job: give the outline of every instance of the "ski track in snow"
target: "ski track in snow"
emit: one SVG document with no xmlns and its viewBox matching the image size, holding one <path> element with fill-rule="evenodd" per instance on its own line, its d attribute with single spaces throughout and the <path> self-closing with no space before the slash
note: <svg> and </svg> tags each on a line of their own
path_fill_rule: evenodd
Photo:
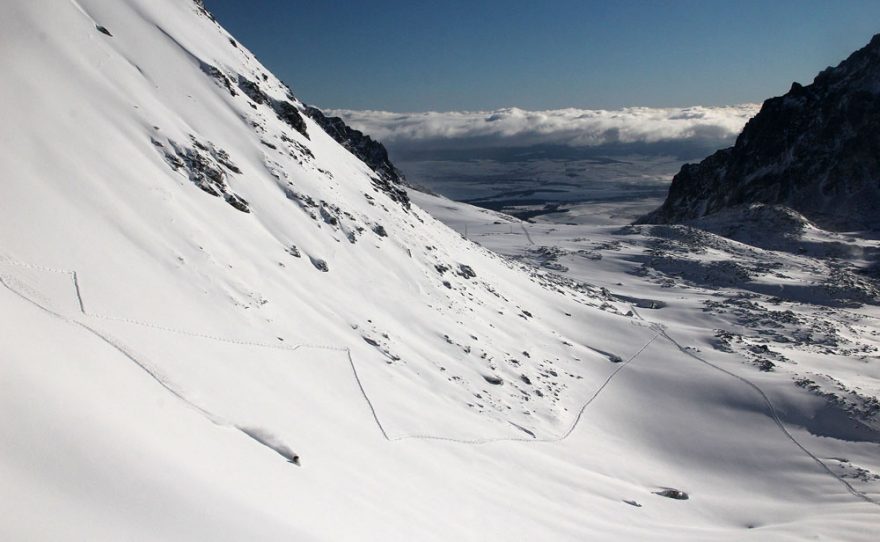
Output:
<svg viewBox="0 0 880 542">
<path fill-rule="evenodd" d="M 770 416 L 783 435 L 804 453 L 820 466 L 822 470 L 837 480 L 854 496 L 868 503 L 880 506 L 879 502 L 868 495 L 856 489 L 846 480 L 834 472 L 818 457 L 797 440 L 785 426 L 771 400 L 759 386 L 750 380 L 725 369 L 703 358 L 684 346 L 672 337 L 668 333 L 663 327 L 656 324 L 652 324 L 662 336 L 684 354 L 701 363 L 740 381 L 758 393 L 768 410 Z M 633 313 L 641 320 L 649 322 L 641 316 L 633 305 Z"/>
<path fill-rule="evenodd" d="M 77 271 L 30 264 L 4 257 L 0 262 L 40 271 L 70 275 L 80 314 L 90 318 L 120 322 L 193 337 L 239 345 L 289 351 L 296 351 L 300 349 L 321 349 L 345 353 L 355 382 L 383 438 L 391 443 L 406 440 L 422 440 L 441 441 L 472 445 L 479 445 L 497 442 L 553 443 L 566 440 L 578 426 L 587 408 L 602 393 L 621 370 L 645 351 L 660 335 L 659 331 L 634 354 L 615 369 L 580 408 L 576 417 L 564 433 L 558 436 L 541 438 L 511 437 L 500 437 L 481 439 L 463 439 L 433 435 L 389 435 L 361 379 L 350 348 L 330 345 L 305 344 L 281 345 L 238 340 L 168 327 L 132 319 L 91 313 L 86 310 Z M 0 273 L 0 283 L 15 294 L 54 316 L 72 324 L 80 326 L 118 351 L 135 364 L 166 390 L 216 424 L 238 428 L 235 424 L 222 419 L 188 399 L 169 382 L 141 360 L 117 339 L 79 320 L 69 318 L 45 306 L 13 286 Z"/>
<path fill-rule="evenodd" d="M 530 235 L 526 227 L 525 226 L 525 222 L 520 222 L 520 225 L 530 245 L 535 245 L 535 244 Z"/>
<path fill-rule="evenodd" d="M 237 340 L 171 328 L 135 320 L 90 313 L 86 311 L 77 271 L 29 264 L 3 257 L 0 262 L 36 270 L 70 275 L 79 308 L 83 316 L 138 325 L 163 331 L 223 342 L 247 346 L 293 351 L 303 348 L 345 352 L 356 384 L 383 438 L 390 443 L 408 440 L 440 441 L 471 445 L 480 445 L 499 442 L 554 443 L 563 441 L 571 436 L 581 421 L 586 410 L 610 384 L 616 375 L 637 358 L 659 337 L 663 337 L 684 354 L 707 366 L 738 380 L 759 394 L 775 424 L 783 435 L 812 460 L 826 473 L 841 483 L 851 495 L 867 503 L 880 506 L 880 502 L 855 488 L 841 476 L 835 473 L 818 457 L 810 451 L 793 436 L 785 426 L 771 400 L 759 386 L 748 379 L 725 369 L 697 355 L 669 335 L 662 325 L 648 321 L 632 306 L 633 315 L 648 323 L 657 333 L 634 354 L 616 368 L 585 402 L 567 430 L 559 436 L 542 438 L 506 437 L 479 439 L 462 439 L 431 435 L 411 435 L 389 436 L 365 388 L 357 370 L 350 348 L 328 345 L 314 345 L 301 343 L 294 345 L 279 345 Z M 0 272 L 0 284 L 16 295 L 51 315 L 66 322 L 83 328 L 122 354 L 136 365 L 167 391 L 217 425 L 235 428 L 251 439 L 279 453 L 272 447 L 255 439 L 235 424 L 222 419 L 190 400 L 159 374 L 141 361 L 126 347 L 112 336 L 76 319 L 69 318 L 47 307 L 16 288 Z M 529 241 L 534 245 L 524 225 L 521 225 Z"/>
</svg>

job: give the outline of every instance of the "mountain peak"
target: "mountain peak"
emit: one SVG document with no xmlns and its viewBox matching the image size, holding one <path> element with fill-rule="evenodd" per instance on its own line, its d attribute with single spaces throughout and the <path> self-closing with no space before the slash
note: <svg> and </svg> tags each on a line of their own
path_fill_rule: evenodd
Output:
<svg viewBox="0 0 880 542">
<path fill-rule="evenodd" d="M 690 220 L 734 206 L 756 203 L 788 206 L 828 229 L 878 227 L 875 209 L 880 205 L 880 138 L 876 129 L 880 121 L 880 33 L 865 47 L 853 53 L 844 61 L 819 73 L 811 84 L 806 86 L 794 82 L 786 95 L 766 100 L 758 114 L 747 123 L 733 147 L 719 151 L 699 164 L 688 164 L 674 177 L 667 199 L 660 208 L 640 219 L 638 223 L 672 223 Z"/>
</svg>

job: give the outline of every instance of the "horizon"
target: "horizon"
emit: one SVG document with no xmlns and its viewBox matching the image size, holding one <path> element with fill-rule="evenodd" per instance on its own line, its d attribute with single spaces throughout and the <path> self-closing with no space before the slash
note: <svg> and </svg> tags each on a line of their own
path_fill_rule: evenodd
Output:
<svg viewBox="0 0 880 542">
<path fill-rule="evenodd" d="M 328 109 L 397 112 L 493 111 L 510 108 L 538 111 L 566 109 L 618 110 L 629 107 L 667 108 L 758 103 L 787 91 L 793 81 L 808 84 L 820 70 L 839 63 L 878 32 L 874 21 L 880 20 L 880 3 L 857 0 L 834 3 L 815 1 L 739 2 L 734 5 L 688 0 L 661 3 L 633 0 L 611 4 L 594 1 L 558 0 L 549 7 L 489 0 L 478 5 L 454 0 L 438 10 L 425 3 L 388 0 L 366 5 L 345 2 L 319 5 L 271 0 L 243 4 L 232 0 L 205 0 L 206 6 L 229 31 L 293 88 L 302 101 Z"/>
</svg>

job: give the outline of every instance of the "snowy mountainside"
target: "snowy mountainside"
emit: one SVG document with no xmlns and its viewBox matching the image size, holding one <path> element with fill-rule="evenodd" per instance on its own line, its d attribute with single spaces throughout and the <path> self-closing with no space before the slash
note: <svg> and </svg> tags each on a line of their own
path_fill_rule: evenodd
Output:
<svg viewBox="0 0 880 542">
<path fill-rule="evenodd" d="M 496 256 L 475 247 L 390 192 L 380 190 L 385 180 L 343 149 L 306 116 L 284 86 L 217 27 L 184 1 L 158 6 L 143 2 L 81 4 L 46 15 L 36 7 L 14 7 L 32 28 L 43 28 L 53 18 L 48 47 L 33 46 L 31 53 L 6 60 L 18 84 L 3 90 L 11 125 L 39 127 L 18 135 L 6 147 L 9 179 L 27 179 L 9 187 L 9 208 L 4 214 L 5 252 L 14 260 L 75 270 L 95 312 L 227 335 L 257 333 L 265 339 L 351 345 L 401 378 L 424 381 L 415 368 L 426 364 L 454 368 L 465 349 L 479 363 L 465 364 L 470 374 L 458 381 L 434 375 L 466 412 L 471 383 L 507 370 L 505 378 L 518 379 L 518 369 L 507 367 L 528 350 L 540 362 L 557 359 L 563 338 L 553 337 L 547 311 L 528 311 L 556 297 L 569 297 L 559 308 L 603 305 L 602 295 L 568 289 L 564 295 L 522 286 L 535 281 Z M 549 397 L 532 404 L 546 403 L 546 423 L 566 423 Z M 596 315 L 612 329 L 634 327 L 609 312 Z M 582 346 L 564 356 L 596 357 Z M 509 387 L 496 386 L 493 393 L 516 399 Z M 92 32 L 100 25 L 113 35 Z M 24 225 L 40 224 L 40 228 L 21 231 Z M 228 315 L 214 325 L 218 313 Z"/>
<path fill-rule="evenodd" d="M 609 538 L 702 538 L 739 539 L 757 526 L 762 539 L 812 531 L 860 536 L 874 512 L 873 496 L 824 471 L 808 454 L 792 454 L 759 395 L 747 388 L 729 388 L 726 377 L 690 361 L 657 325 L 639 319 L 631 304 L 607 291 L 496 255 L 459 235 L 401 196 L 398 186 L 344 148 L 308 115 L 303 104 L 196 3 L 188 0 L 39 0 L 5 3 L 0 19 L 2 211 L 0 215 L 0 314 L 3 331 L 0 383 L 0 474 L 3 478 L 1 536 L 8 539 L 180 540 L 303 539 L 579 539 L 596 531 Z M 694 495 L 687 503 L 659 495 L 675 488 Z"/>
</svg>

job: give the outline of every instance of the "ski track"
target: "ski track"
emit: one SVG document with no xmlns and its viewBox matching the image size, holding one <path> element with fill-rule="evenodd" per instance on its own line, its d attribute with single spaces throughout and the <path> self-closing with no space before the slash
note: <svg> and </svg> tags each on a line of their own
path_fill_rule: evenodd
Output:
<svg viewBox="0 0 880 542">
<path fill-rule="evenodd" d="M 377 427 L 385 440 L 391 442 L 407 440 L 422 440 L 441 441 L 473 445 L 479 445 L 497 442 L 553 443 L 565 440 L 572 434 L 579 424 L 587 407 L 601 394 L 619 372 L 642 353 L 660 334 L 656 334 L 632 356 L 616 368 L 580 408 L 574 420 L 562 435 L 544 438 L 502 437 L 479 439 L 463 439 L 433 435 L 389 435 L 383 424 L 376 408 L 368 394 L 359 373 L 350 348 L 337 346 L 300 343 L 293 345 L 281 345 L 239 340 L 173 328 L 132 319 L 87 312 L 77 271 L 29 264 L 3 257 L 0 262 L 34 270 L 68 275 L 71 280 L 79 311 L 85 317 L 109 321 L 115 321 L 188 336 L 244 346 L 290 351 L 296 351 L 303 348 L 345 352 L 353 377 Z M 63 321 L 80 326 L 119 352 L 145 372 L 161 386 L 180 400 L 195 409 L 215 424 L 237 428 L 234 424 L 221 418 L 186 398 L 185 394 L 177 389 L 167 380 L 137 357 L 133 352 L 118 340 L 80 320 L 69 318 L 45 306 L 13 286 L 0 273 L 0 283 L 15 294 Z"/>
<path fill-rule="evenodd" d="M 29 264 L 5 258 L 0 262 L 36 270 L 70 275 L 79 308 L 83 316 L 138 325 L 163 331 L 240 345 L 291 351 L 295 351 L 301 348 L 318 349 L 345 352 L 355 381 L 377 427 L 386 441 L 397 442 L 411 440 L 440 441 L 471 445 L 480 445 L 499 442 L 554 443 L 563 441 L 571 436 L 581 421 L 586 410 L 602 393 L 618 373 L 637 358 L 658 338 L 662 336 L 684 354 L 711 368 L 738 380 L 759 394 L 775 424 L 783 435 L 812 460 L 826 473 L 841 483 L 850 494 L 867 503 L 880 506 L 880 502 L 855 488 L 841 476 L 835 473 L 818 457 L 797 440 L 785 426 L 771 400 L 759 386 L 748 379 L 725 369 L 695 354 L 669 335 L 662 325 L 648 321 L 632 306 L 633 315 L 647 323 L 658 332 L 634 354 L 616 368 L 580 408 L 576 417 L 567 430 L 559 436 L 542 438 L 506 437 L 479 439 L 462 439 L 431 435 L 411 435 L 389 436 L 361 380 L 350 348 L 327 345 L 298 344 L 289 346 L 243 341 L 176 329 L 130 319 L 87 313 L 77 272 L 73 270 L 59 269 Z M 127 348 L 111 336 L 75 319 L 69 318 L 45 306 L 17 289 L 0 272 L 0 283 L 11 292 L 49 314 L 66 322 L 83 328 L 119 352 L 136 365 L 167 391 L 217 425 L 234 428 L 241 431 L 236 425 L 224 420 L 189 400 L 162 376 L 141 361 Z M 530 244 L 535 245 L 525 227 L 521 224 Z"/>
<path fill-rule="evenodd" d="M 755 391 L 761 398 L 775 424 L 784 436 L 816 463 L 825 472 L 841 483 L 849 493 L 867 503 L 880 506 L 880 502 L 853 487 L 848 481 L 834 472 L 818 457 L 797 440 L 787 428 L 780 418 L 776 409 L 769 397 L 758 385 L 746 378 L 721 367 L 699 356 L 684 346 L 672 337 L 668 333 L 663 327 L 656 324 L 652 324 L 664 338 L 676 347 L 679 351 L 705 365 L 740 381 Z M 633 313 L 641 320 L 649 322 L 639 314 L 634 306 L 632 306 Z"/>
<path fill-rule="evenodd" d="M 535 244 L 530 235 L 526 227 L 525 226 L 525 222 L 520 222 L 520 225 L 530 245 L 535 245 Z"/>
</svg>

